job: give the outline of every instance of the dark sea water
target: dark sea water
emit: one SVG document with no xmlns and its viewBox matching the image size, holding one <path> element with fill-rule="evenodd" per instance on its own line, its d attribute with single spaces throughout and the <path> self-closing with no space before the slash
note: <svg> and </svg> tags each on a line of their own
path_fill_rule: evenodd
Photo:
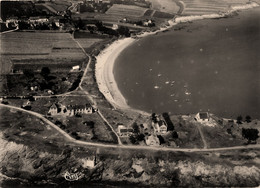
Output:
<svg viewBox="0 0 260 188">
<path fill-rule="evenodd" d="M 170 112 L 173 114 L 183 114 L 194 113 L 200 111 L 208 111 L 220 116 L 230 118 L 235 118 L 239 115 L 245 116 L 249 115 L 253 118 L 260 118 L 260 8 L 243 11 L 229 18 L 217 19 L 207 19 L 178 25 L 169 31 L 140 39 L 121 53 L 116 62 L 114 70 L 115 78 L 119 88 L 127 100 L 129 105 L 135 108 L 147 111 L 160 113 L 165 112 Z"/>
</svg>

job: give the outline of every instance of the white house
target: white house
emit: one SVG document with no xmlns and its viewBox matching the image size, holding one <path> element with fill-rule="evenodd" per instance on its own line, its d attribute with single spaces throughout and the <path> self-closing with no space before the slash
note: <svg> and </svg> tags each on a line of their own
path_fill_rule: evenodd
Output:
<svg viewBox="0 0 260 188">
<path fill-rule="evenodd" d="M 113 24 L 112 28 L 113 30 L 117 30 L 119 28 L 117 24 Z"/>
<path fill-rule="evenodd" d="M 149 146 L 159 146 L 160 144 L 158 137 L 155 135 L 151 135 L 145 138 L 145 143 Z"/>
<path fill-rule="evenodd" d="M 79 71 L 80 70 L 80 66 L 78 65 L 72 67 L 72 71 Z"/>
<path fill-rule="evenodd" d="M 210 116 L 208 112 L 201 112 L 197 113 L 195 117 L 198 122 L 205 122 L 210 120 Z"/>
<path fill-rule="evenodd" d="M 154 133 L 157 134 L 166 134 L 167 132 L 167 125 L 165 121 L 164 120 L 160 120 L 156 122 L 152 122 L 152 125 L 154 129 Z"/>
</svg>

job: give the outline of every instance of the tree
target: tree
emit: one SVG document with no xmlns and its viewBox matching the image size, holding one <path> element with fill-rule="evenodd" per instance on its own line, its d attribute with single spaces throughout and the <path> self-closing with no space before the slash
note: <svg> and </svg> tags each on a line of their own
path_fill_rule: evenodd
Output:
<svg viewBox="0 0 260 188">
<path fill-rule="evenodd" d="M 118 31 L 119 35 L 123 35 L 127 37 L 130 37 L 130 32 L 128 28 L 129 27 L 121 26 L 117 29 L 117 33 Z"/>
<path fill-rule="evenodd" d="M 173 131 L 172 134 L 172 138 L 177 139 L 178 139 L 178 133 L 175 131 Z"/>
<path fill-rule="evenodd" d="M 167 114 L 166 112 L 162 114 L 168 126 L 168 131 L 173 131 L 174 130 L 174 126 L 170 118 L 168 112 Z"/>
<path fill-rule="evenodd" d="M 136 122 L 132 125 L 133 129 L 133 132 L 137 134 L 141 132 L 140 131 L 139 127 Z"/>
<path fill-rule="evenodd" d="M 248 143 L 255 142 L 257 142 L 255 141 L 259 138 L 258 134 L 260 132 L 256 129 L 251 129 L 253 128 L 247 129 L 243 128 L 242 131 L 242 136 L 249 141 L 248 142 Z"/>
<path fill-rule="evenodd" d="M 129 137 L 129 139 L 132 144 L 136 144 L 136 140 L 137 141 L 135 137 L 132 135 Z"/>
<path fill-rule="evenodd" d="M 243 117 L 240 115 L 237 117 L 237 122 L 238 124 L 242 124 Z"/>
<path fill-rule="evenodd" d="M 47 67 L 43 67 L 41 70 L 41 75 L 45 78 L 47 78 L 50 73 L 50 69 Z"/>
<path fill-rule="evenodd" d="M 247 120 L 244 120 L 248 123 L 252 122 L 251 121 L 251 117 L 248 115 L 244 118 Z"/>
<path fill-rule="evenodd" d="M 160 144 L 161 145 L 165 143 L 165 142 L 164 138 L 160 135 L 156 136 L 158 137 Z"/>
</svg>

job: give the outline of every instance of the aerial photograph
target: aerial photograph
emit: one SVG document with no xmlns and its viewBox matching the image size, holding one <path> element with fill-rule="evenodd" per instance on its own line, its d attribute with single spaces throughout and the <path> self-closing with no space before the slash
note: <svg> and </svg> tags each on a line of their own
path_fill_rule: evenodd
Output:
<svg viewBox="0 0 260 188">
<path fill-rule="evenodd" d="M 260 187 L 260 0 L 0 0 L 0 184 L 0 188 L 54 187 L 86 188 L 148 187 Z"/>
</svg>

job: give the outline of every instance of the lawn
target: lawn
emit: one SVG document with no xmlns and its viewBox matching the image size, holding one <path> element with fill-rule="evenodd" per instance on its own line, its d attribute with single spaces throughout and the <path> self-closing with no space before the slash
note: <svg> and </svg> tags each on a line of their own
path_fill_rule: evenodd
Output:
<svg viewBox="0 0 260 188">
<path fill-rule="evenodd" d="M 178 133 L 178 139 L 175 139 L 175 144 L 181 148 L 201 148 L 203 147 L 203 143 L 201 137 L 197 128 L 195 124 L 191 123 L 191 122 L 186 120 L 186 119 L 176 115 L 171 115 L 170 118 L 174 126 L 174 130 Z"/>
<path fill-rule="evenodd" d="M 33 147 L 31 148 L 36 148 L 40 151 L 46 151 L 56 153 L 60 152 L 61 149 L 66 141 L 62 135 L 50 126 L 45 123 L 41 120 L 33 116 L 23 112 L 10 109 L 4 107 L 0 107 L 0 130 L 8 141 L 13 141 L 17 143 L 21 143 L 28 146 Z"/>
</svg>

